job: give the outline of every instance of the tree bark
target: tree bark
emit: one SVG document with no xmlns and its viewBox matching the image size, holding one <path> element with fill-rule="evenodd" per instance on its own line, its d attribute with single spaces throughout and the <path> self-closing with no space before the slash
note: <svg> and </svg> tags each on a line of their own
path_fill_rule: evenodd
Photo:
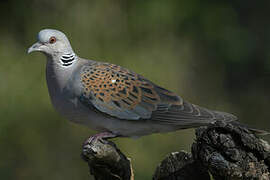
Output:
<svg viewBox="0 0 270 180">
<path fill-rule="evenodd" d="M 268 180 L 270 176 L 269 172 L 270 168 L 270 148 L 269 144 L 265 141 L 257 137 L 246 128 L 224 122 L 216 122 L 216 123 L 206 128 L 198 128 L 196 131 L 196 142 L 192 146 L 192 154 L 194 159 L 202 164 L 212 175 L 216 179 L 224 180 L 227 179 L 232 179 L 236 180 L 241 179 L 249 179 Z"/>
<path fill-rule="evenodd" d="M 88 164 L 90 173 L 94 176 L 95 180 L 134 180 L 132 168 L 130 161 L 116 146 L 113 142 L 105 140 L 95 139 L 97 140 L 92 141 L 88 143 L 84 143 L 83 148 L 83 150 L 81 156 Z"/>
<path fill-rule="evenodd" d="M 209 126 L 196 129 L 196 139 L 192 146 L 191 153 L 189 153 L 182 151 L 170 153 L 158 166 L 153 176 L 153 180 L 191 180 L 195 179 L 206 180 L 214 179 L 221 180 L 244 180 L 249 179 L 266 180 L 270 179 L 270 145 L 265 141 L 257 137 L 246 128 L 233 124 L 219 121 Z M 134 178 L 130 161 L 116 146 L 113 142 L 104 140 L 101 141 L 97 140 L 83 146 L 82 158 L 87 162 L 90 170 L 90 174 L 94 176 L 96 180 L 133 180 Z"/>
<path fill-rule="evenodd" d="M 201 164 L 194 160 L 191 154 L 183 151 L 179 151 L 181 152 L 174 152 L 169 154 L 157 167 L 153 177 L 153 180 L 194 180 L 198 179 L 203 180 L 210 180 L 210 176 L 206 169 L 204 169 L 201 165 Z"/>
</svg>

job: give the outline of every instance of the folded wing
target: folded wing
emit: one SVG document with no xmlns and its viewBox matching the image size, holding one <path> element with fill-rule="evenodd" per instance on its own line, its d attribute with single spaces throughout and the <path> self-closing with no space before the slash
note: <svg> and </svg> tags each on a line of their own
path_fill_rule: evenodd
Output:
<svg viewBox="0 0 270 180">
<path fill-rule="evenodd" d="M 128 70 L 119 66 L 107 63 L 97 63 L 83 66 L 80 72 L 81 82 L 83 88 L 80 100 L 85 104 L 91 104 L 99 111 L 106 114 L 120 119 L 131 120 L 144 120 L 148 119 L 162 123 L 175 125 L 206 124 L 218 120 L 222 120 L 231 121 L 237 119 L 235 116 L 227 113 L 209 110 L 186 102 L 180 97 L 174 93 L 156 85 L 142 76 Z"/>
</svg>

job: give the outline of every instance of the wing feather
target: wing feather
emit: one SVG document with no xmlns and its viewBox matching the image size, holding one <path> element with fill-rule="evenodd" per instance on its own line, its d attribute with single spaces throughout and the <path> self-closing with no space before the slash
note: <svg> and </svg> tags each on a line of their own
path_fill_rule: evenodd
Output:
<svg viewBox="0 0 270 180">
<path fill-rule="evenodd" d="M 198 124 L 198 125 L 210 123 L 217 120 L 224 120 L 229 121 L 236 120 L 236 117 L 228 113 L 209 110 L 187 102 L 174 93 L 161 87 L 156 85 L 142 76 L 119 66 L 107 63 L 95 63 L 90 65 L 86 65 L 82 67 L 80 74 L 83 91 L 82 96 L 84 100 L 88 101 L 96 108 L 103 113 L 120 119 L 133 120 L 150 120 L 173 125 L 183 125 Z"/>
</svg>

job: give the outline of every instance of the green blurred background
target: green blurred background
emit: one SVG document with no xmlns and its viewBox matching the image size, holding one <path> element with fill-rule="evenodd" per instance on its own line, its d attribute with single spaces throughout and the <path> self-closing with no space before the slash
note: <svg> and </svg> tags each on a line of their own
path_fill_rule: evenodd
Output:
<svg viewBox="0 0 270 180">
<path fill-rule="evenodd" d="M 144 0 L 131 1 L 119 0 L 92 0 L 72 1 L 26 0 L 22 1 L 10 0 L 1 0 L 0 5 L 1 22 L 0 27 L 0 129 L 0 178 L 12 180 L 58 180 L 89 179 L 87 164 L 80 159 L 81 143 L 90 135 L 96 133 L 87 128 L 70 123 L 55 112 L 50 102 L 45 81 L 45 57 L 38 53 L 26 55 L 27 48 L 36 41 L 36 36 L 40 29 L 47 28 L 53 28 L 61 30 L 66 33 L 70 40 L 76 53 L 82 57 L 105 61 L 121 65 L 141 74 L 162 86 L 174 91 L 190 102 L 213 109 L 230 112 L 238 116 L 241 121 L 255 127 L 270 130 L 269 114 L 270 100 L 270 25 L 269 18 L 270 1 L 210 0 L 184 0 L 180 1 Z M 158 163 L 170 152 L 184 149 L 189 151 L 194 138 L 194 129 L 165 134 L 157 134 L 137 139 L 118 139 L 114 140 L 124 153 L 131 157 L 135 173 L 135 179 L 140 180 L 150 179 Z M 264 139 L 270 140 L 269 136 Z"/>
</svg>

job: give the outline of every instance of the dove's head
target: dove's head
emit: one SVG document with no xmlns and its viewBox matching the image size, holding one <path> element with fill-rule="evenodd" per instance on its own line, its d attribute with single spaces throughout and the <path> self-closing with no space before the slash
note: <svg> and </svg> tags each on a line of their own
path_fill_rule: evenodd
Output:
<svg viewBox="0 0 270 180">
<path fill-rule="evenodd" d="M 65 34 L 60 31 L 52 29 L 42 29 L 38 34 L 37 38 L 37 42 L 31 46 L 28 50 L 28 53 L 35 52 L 33 51 L 38 51 L 42 52 L 47 55 L 52 56 L 56 56 L 60 54 L 69 53 L 73 53 L 73 51 L 68 39 L 65 35 Z"/>
</svg>

